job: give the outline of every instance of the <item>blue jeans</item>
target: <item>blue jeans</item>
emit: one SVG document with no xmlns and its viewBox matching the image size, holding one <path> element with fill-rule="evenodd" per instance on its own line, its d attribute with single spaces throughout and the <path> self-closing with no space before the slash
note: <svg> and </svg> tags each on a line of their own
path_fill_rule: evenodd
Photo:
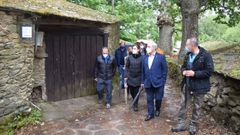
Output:
<svg viewBox="0 0 240 135">
<path fill-rule="evenodd" d="M 154 97 L 156 101 L 162 101 L 163 95 L 164 95 L 164 91 L 163 86 L 156 88 L 153 87 L 153 86 L 150 88 L 146 88 L 147 100 L 148 115 L 149 115 L 153 117 L 154 117 L 154 111 L 155 113 L 154 104 Z"/>
<path fill-rule="evenodd" d="M 97 91 L 99 100 L 102 100 L 103 98 L 103 91 L 106 86 L 106 100 L 107 104 L 111 104 L 112 100 L 112 91 L 113 87 L 112 84 L 112 80 L 104 80 L 100 78 L 98 78 L 97 83 Z"/>
<path fill-rule="evenodd" d="M 124 65 L 120 65 L 119 67 L 120 77 L 120 84 L 121 88 L 124 88 Z"/>
</svg>

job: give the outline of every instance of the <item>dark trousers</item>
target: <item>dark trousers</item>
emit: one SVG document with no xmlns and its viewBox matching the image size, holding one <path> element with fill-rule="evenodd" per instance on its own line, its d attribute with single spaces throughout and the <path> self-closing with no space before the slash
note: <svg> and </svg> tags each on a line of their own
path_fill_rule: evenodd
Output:
<svg viewBox="0 0 240 135">
<path fill-rule="evenodd" d="M 112 91 L 113 87 L 112 84 L 112 80 L 105 80 L 98 78 L 97 83 L 97 91 L 99 100 L 102 100 L 103 98 L 103 91 L 106 86 L 106 102 L 109 104 L 111 104 L 112 100 Z"/>
<path fill-rule="evenodd" d="M 160 111 L 162 101 L 163 95 L 163 86 L 156 88 L 154 87 L 146 88 L 147 100 L 148 115 L 152 116 L 153 117 L 154 117 L 154 113 L 156 109 L 156 111 Z M 155 109 L 154 108 L 154 98 L 155 100 Z"/>
<path fill-rule="evenodd" d="M 178 115 L 178 121 L 179 125 L 180 123 L 184 124 L 186 119 L 187 108 L 190 103 L 192 102 L 193 104 L 193 110 L 192 114 L 191 123 L 192 124 L 196 125 L 199 118 L 201 112 L 201 108 L 204 96 L 204 94 L 201 94 L 191 93 L 190 90 L 186 90 L 185 86 L 184 85 L 183 90 L 181 96 L 181 105 Z"/>
<path fill-rule="evenodd" d="M 131 95 L 134 100 L 139 90 L 140 86 L 135 87 L 133 86 L 128 85 L 128 88 Z M 135 108 L 136 107 L 138 106 L 139 96 L 134 104 Z"/>
</svg>

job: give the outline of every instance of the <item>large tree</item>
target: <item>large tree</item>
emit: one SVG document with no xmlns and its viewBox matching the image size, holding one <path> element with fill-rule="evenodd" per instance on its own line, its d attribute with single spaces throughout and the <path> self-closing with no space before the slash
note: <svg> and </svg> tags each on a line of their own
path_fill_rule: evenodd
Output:
<svg viewBox="0 0 240 135">
<path fill-rule="evenodd" d="M 198 38 L 198 22 L 199 14 L 207 10 L 214 10 L 217 15 L 217 16 L 214 20 L 219 23 L 223 23 L 228 25 L 231 26 L 235 26 L 240 20 L 240 1 L 238 0 L 173 0 L 171 1 L 176 3 L 180 6 L 181 10 L 182 22 L 182 40 L 179 58 L 181 61 L 184 55 L 183 51 L 187 38 L 193 37 L 194 36 Z"/>
<path fill-rule="evenodd" d="M 173 23 L 175 28 L 175 38 L 177 35 L 177 40 L 180 36 L 179 31 L 181 31 L 181 35 L 182 43 L 180 51 L 179 59 L 181 60 L 183 57 L 183 51 L 185 44 L 187 38 L 194 36 L 198 37 L 198 23 L 199 15 L 207 10 L 211 10 L 216 13 L 216 17 L 214 20 L 218 23 L 222 23 L 226 24 L 230 26 L 235 26 L 240 20 L 240 0 L 141 0 L 143 1 L 137 0 L 69 0 L 69 1 L 89 7 L 98 10 L 114 14 L 115 15 L 122 19 L 121 28 L 121 38 L 126 39 L 124 40 L 134 41 L 139 38 L 152 38 L 156 40 L 158 39 L 158 28 L 154 25 L 156 22 L 156 16 L 154 14 L 158 8 L 160 12 L 166 11 L 172 18 Z M 161 8 L 164 6 L 158 5 L 161 1 L 169 3 L 165 6 L 168 8 Z M 179 24 L 183 25 L 180 28 Z M 178 21 L 181 20 L 181 23 Z"/>
<path fill-rule="evenodd" d="M 181 0 L 181 2 L 179 4 L 181 8 L 182 24 L 182 40 L 181 47 L 179 55 L 180 60 L 184 55 L 183 50 L 187 39 L 191 37 L 198 37 L 198 19 L 200 11 L 201 0 Z"/>
<path fill-rule="evenodd" d="M 171 11 L 167 9 L 169 9 L 167 1 L 163 0 L 161 0 L 159 3 L 159 14 L 157 18 L 157 25 L 159 28 L 159 42 L 158 44 L 161 49 L 164 50 L 165 54 L 170 54 L 172 53 L 172 49 L 173 45 L 172 42 L 173 36 L 172 36 L 174 31 L 173 18 L 175 17 L 172 17 L 173 15 L 170 16 L 169 13 Z M 171 9 L 173 9 L 172 7 Z"/>
</svg>

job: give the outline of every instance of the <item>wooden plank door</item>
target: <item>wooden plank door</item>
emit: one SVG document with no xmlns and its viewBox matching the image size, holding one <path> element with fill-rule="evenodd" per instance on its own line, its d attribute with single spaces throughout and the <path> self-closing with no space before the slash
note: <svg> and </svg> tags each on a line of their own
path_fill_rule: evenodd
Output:
<svg viewBox="0 0 240 135">
<path fill-rule="evenodd" d="M 95 83 L 93 79 L 94 79 L 94 65 L 97 55 L 101 55 L 101 49 L 103 46 L 107 46 L 107 36 L 103 33 L 96 32 L 90 31 L 62 31 L 64 32 L 59 31 L 55 32 L 51 31 L 45 33 L 46 53 L 47 51 L 48 56 L 45 63 L 46 73 L 46 84 L 48 100 L 51 101 L 55 101 L 73 98 L 82 96 L 91 95 L 96 93 Z"/>
</svg>

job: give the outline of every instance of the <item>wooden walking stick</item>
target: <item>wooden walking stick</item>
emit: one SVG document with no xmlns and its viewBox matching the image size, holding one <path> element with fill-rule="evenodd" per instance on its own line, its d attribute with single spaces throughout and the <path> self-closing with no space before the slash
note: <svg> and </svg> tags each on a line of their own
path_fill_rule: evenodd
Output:
<svg viewBox="0 0 240 135">
<path fill-rule="evenodd" d="M 129 109 L 131 109 L 136 101 L 137 101 L 137 97 L 138 99 L 141 93 L 144 89 L 143 87 L 140 87 L 136 96 L 133 100 L 129 107 Z"/>
<path fill-rule="evenodd" d="M 126 79 L 124 83 L 125 85 L 124 93 L 125 101 L 126 106 L 128 102 L 128 100 L 127 102 L 128 94 L 127 90 L 128 88 Z"/>
</svg>

